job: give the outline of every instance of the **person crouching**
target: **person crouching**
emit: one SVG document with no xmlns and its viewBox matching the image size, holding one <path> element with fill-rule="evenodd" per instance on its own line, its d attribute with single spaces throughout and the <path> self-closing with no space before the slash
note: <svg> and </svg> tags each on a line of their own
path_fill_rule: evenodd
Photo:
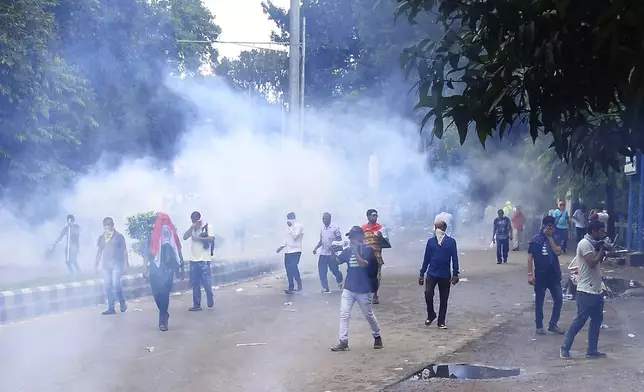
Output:
<svg viewBox="0 0 644 392">
<path fill-rule="evenodd" d="M 383 346 L 378 322 L 373 312 L 372 303 L 372 294 L 377 284 L 377 279 L 379 263 L 374 249 L 364 244 L 364 231 L 360 226 L 355 226 L 346 234 L 350 241 L 350 246 L 337 257 L 339 263 L 347 263 L 347 272 L 344 287 L 341 296 L 341 306 L 339 336 L 339 343 L 330 349 L 335 352 L 348 350 L 348 331 L 350 318 L 353 305 L 357 302 L 371 329 L 374 340 L 373 349 L 381 349 Z"/>
</svg>

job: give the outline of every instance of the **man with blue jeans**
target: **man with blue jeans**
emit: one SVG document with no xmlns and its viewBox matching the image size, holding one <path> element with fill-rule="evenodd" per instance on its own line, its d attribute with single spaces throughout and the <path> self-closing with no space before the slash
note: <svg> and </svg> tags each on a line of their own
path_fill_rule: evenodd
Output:
<svg viewBox="0 0 644 392">
<path fill-rule="evenodd" d="M 99 237 L 97 241 L 97 247 L 98 249 L 95 261 L 95 270 L 102 261 L 103 271 L 103 282 L 108 308 L 102 315 L 110 315 L 115 314 L 114 304 L 118 299 L 120 306 L 120 311 L 124 313 L 127 309 L 126 302 L 124 296 L 121 278 L 128 263 L 128 258 L 126 245 L 124 236 L 114 229 L 114 222 L 112 218 L 107 217 L 103 220 L 104 234 Z"/>
<path fill-rule="evenodd" d="M 330 270 L 336 279 L 339 288 L 342 289 L 343 276 L 338 267 L 335 257 L 335 249 L 333 243 L 343 240 L 339 227 L 331 224 L 331 213 L 325 212 L 322 217 L 323 225 L 320 234 L 320 240 L 312 252 L 315 256 L 319 248 L 320 251 L 318 266 L 319 277 L 322 287 L 322 293 L 330 293 L 328 281 L 328 270 Z"/>
<path fill-rule="evenodd" d="M 553 309 L 548 328 L 548 331 L 561 335 L 566 332 L 557 326 L 560 317 L 562 302 L 561 271 L 558 256 L 561 250 L 553 238 L 553 233 L 555 226 L 555 219 L 551 216 L 547 216 L 543 218 L 541 231 L 532 238 L 528 247 L 528 280 L 529 284 L 534 286 L 535 300 L 535 313 L 536 333 L 540 335 L 545 335 L 546 333 L 543 327 L 543 308 L 546 291 L 549 290 L 553 300 Z"/>
<path fill-rule="evenodd" d="M 493 221 L 493 243 L 496 243 L 496 248 L 497 264 L 507 263 L 508 257 L 510 240 L 512 240 L 511 220 L 505 215 L 503 209 L 499 209 L 497 212 L 498 217 Z"/>
<path fill-rule="evenodd" d="M 563 345 L 560 349 L 560 357 L 564 359 L 571 359 L 570 352 L 574 339 L 590 317 L 588 332 L 588 345 L 585 358 L 593 359 L 607 356 L 598 350 L 598 341 L 603 318 L 604 300 L 602 290 L 601 263 L 606 254 L 604 246 L 605 232 L 605 227 L 603 223 L 598 221 L 591 221 L 588 226 L 588 232 L 577 246 L 576 257 L 578 268 L 578 279 L 576 300 L 577 304 L 577 315 L 566 334 Z"/>
<path fill-rule="evenodd" d="M 337 258 L 339 263 L 347 263 L 347 273 L 343 291 L 341 297 L 341 306 L 339 336 L 339 343 L 330 349 L 335 352 L 348 350 L 348 329 L 352 308 L 357 302 L 370 327 L 374 341 L 373 349 L 379 349 L 383 348 L 379 325 L 372 308 L 372 294 L 377 286 L 377 279 L 379 263 L 374 249 L 364 244 L 364 230 L 358 226 L 354 226 L 347 235 L 350 241 L 350 247 L 344 250 Z"/>
<path fill-rule="evenodd" d="M 203 222 L 200 212 L 194 211 L 190 217 L 192 224 L 188 230 L 182 235 L 184 240 L 191 239 L 190 252 L 191 250 L 190 263 L 190 278 L 193 294 L 193 306 L 188 310 L 194 312 L 202 310 L 201 303 L 202 296 L 201 291 L 202 285 L 205 291 L 208 309 L 214 307 L 214 297 L 212 287 L 212 278 L 210 265 L 213 254 L 214 243 L 215 239 L 213 231 L 210 224 Z"/>
<path fill-rule="evenodd" d="M 566 202 L 562 200 L 558 203 L 558 208 L 553 210 L 552 215 L 555 220 L 555 227 L 554 236 L 557 243 L 561 248 L 562 253 L 566 254 L 568 239 L 568 234 L 569 218 L 566 209 Z"/>
</svg>

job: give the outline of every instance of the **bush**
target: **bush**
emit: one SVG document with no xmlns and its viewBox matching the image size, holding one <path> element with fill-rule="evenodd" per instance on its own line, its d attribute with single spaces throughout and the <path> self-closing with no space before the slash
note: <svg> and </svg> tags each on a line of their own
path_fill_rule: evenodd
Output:
<svg viewBox="0 0 644 392">
<path fill-rule="evenodd" d="M 157 214 L 157 213 L 153 211 L 142 213 L 126 218 L 126 232 L 132 239 L 136 241 L 132 246 L 132 250 L 143 257 L 145 249 L 144 248 L 149 242 L 150 237 Z"/>
</svg>

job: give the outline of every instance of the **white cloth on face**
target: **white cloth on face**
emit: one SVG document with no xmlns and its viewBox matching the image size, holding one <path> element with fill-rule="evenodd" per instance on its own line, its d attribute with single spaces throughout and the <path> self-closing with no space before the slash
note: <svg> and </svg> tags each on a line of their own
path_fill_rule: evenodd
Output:
<svg viewBox="0 0 644 392">
<path fill-rule="evenodd" d="M 436 229 L 435 232 L 437 241 L 439 245 L 442 245 L 442 243 L 446 235 L 446 232 L 442 231 L 444 230 Z"/>
<path fill-rule="evenodd" d="M 446 223 L 447 227 L 445 232 L 446 234 L 451 236 L 453 225 L 452 227 L 452 222 L 453 218 L 452 215 L 446 212 L 442 212 L 435 216 L 434 224 L 441 221 Z"/>
</svg>

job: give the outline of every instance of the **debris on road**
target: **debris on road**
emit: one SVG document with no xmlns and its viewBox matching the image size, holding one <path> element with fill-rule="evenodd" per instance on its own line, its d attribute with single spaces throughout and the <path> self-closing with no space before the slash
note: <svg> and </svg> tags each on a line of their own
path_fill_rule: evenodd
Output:
<svg viewBox="0 0 644 392">
<path fill-rule="evenodd" d="M 218 286 L 213 286 L 214 291 L 215 290 L 219 290 L 221 288 Z"/>
<path fill-rule="evenodd" d="M 266 343 L 241 343 L 236 345 L 238 346 L 236 347 L 242 347 L 259 346 L 264 346 L 268 344 Z"/>
<path fill-rule="evenodd" d="M 136 303 L 140 302 L 140 300 L 138 299 L 133 299 L 135 300 L 131 300 L 131 302 Z"/>
<path fill-rule="evenodd" d="M 628 337 L 633 338 L 635 337 L 635 334 L 631 334 L 633 333 L 629 334 L 628 333 Z"/>
<path fill-rule="evenodd" d="M 154 347 L 152 346 L 150 347 L 146 347 L 146 350 L 151 353 L 154 351 Z"/>
<path fill-rule="evenodd" d="M 285 302 L 284 305 L 287 306 L 292 306 L 292 302 Z"/>
<path fill-rule="evenodd" d="M 396 371 L 403 371 L 404 369 L 400 367 L 398 368 L 393 369 Z"/>
<path fill-rule="evenodd" d="M 290 308 L 286 308 L 285 311 L 296 312 L 298 311 L 295 309 Z"/>
<path fill-rule="evenodd" d="M 467 282 L 470 280 L 467 278 L 461 278 L 460 277 L 459 282 Z"/>
<path fill-rule="evenodd" d="M 609 327 L 608 325 L 604 324 L 602 324 L 601 327 L 601 329 L 608 329 Z"/>
<path fill-rule="evenodd" d="M 243 290 L 243 288 L 239 288 L 235 291 L 238 292 L 242 292 Z"/>
<path fill-rule="evenodd" d="M 143 312 L 143 310 L 138 308 L 133 309 L 138 312 Z"/>
<path fill-rule="evenodd" d="M 175 292 L 170 295 L 174 296 L 180 296 L 183 294 L 180 292 Z"/>
</svg>

